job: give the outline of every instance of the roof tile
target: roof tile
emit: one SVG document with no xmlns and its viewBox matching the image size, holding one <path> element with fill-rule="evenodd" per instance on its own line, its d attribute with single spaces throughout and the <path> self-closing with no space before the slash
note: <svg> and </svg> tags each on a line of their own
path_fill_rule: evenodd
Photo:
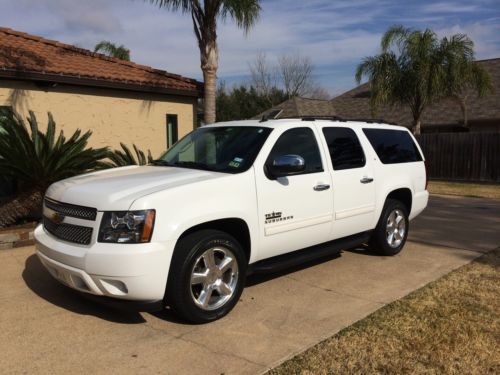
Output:
<svg viewBox="0 0 500 375">
<path fill-rule="evenodd" d="M 195 80 L 139 64 L 110 57 L 81 48 L 6 28 L 0 28 L 0 70 L 8 70 L 29 73 L 36 73 L 56 75 L 62 75 L 75 78 L 84 78 L 104 81 L 173 89 L 196 92 L 200 90 L 201 83 Z"/>
</svg>

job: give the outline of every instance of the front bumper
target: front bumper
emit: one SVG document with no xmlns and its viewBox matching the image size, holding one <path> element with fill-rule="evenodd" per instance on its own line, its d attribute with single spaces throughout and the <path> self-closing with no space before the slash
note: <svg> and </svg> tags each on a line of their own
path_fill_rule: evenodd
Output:
<svg viewBox="0 0 500 375">
<path fill-rule="evenodd" d="M 42 263 L 55 279 L 68 286 L 79 291 L 96 296 L 111 297 L 117 299 L 148 303 L 163 300 L 164 296 L 173 247 L 170 243 L 120 244 L 94 243 L 88 246 L 74 244 L 59 240 L 46 232 L 40 224 L 35 230 L 34 236 L 36 243 L 37 255 Z"/>
</svg>

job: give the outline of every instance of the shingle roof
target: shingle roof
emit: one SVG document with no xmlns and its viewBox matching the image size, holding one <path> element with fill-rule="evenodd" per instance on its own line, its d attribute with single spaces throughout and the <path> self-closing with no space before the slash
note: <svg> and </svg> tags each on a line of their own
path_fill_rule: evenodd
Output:
<svg viewBox="0 0 500 375">
<path fill-rule="evenodd" d="M 135 89 L 147 91 L 154 91 L 199 96 L 202 84 L 195 80 L 131 62 L 121 60 L 96 53 L 81 48 L 6 28 L 0 28 L 0 77 L 23 78 L 27 79 L 36 77 L 40 79 L 58 82 L 64 81 L 76 84 Z"/>
<path fill-rule="evenodd" d="M 336 114 L 332 105 L 329 101 L 323 100 L 313 99 L 298 97 L 294 97 L 269 109 L 253 118 L 257 119 L 267 115 L 273 111 L 282 110 L 276 118 L 288 118 L 310 116 L 333 116 Z"/>
<path fill-rule="evenodd" d="M 468 92 L 466 102 L 468 113 L 468 117 L 470 123 L 488 120 L 495 120 L 500 121 L 500 58 L 477 61 L 477 63 L 482 65 L 491 75 L 494 92 L 482 98 L 478 98 L 474 92 Z M 339 116 L 347 119 L 352 118 L 368 118 L 372 117 L 369 104 L 370 93 L 369 89 L 369 85 L 365 83 L 343 94 L 332 99 L 331 103 Z M 422 126 L 461 125 L 463 121 L 463 117 L 460 105 L 456 100 L 446 99 L 430 106 L 425 109 L 422 118 Z M 376 117 L 408 127 L 412 125 L 413 118 L 409 109 L 406 107 L 396 105 L 394 106 L 385 106 L 380 109 Z"/>
</svg>

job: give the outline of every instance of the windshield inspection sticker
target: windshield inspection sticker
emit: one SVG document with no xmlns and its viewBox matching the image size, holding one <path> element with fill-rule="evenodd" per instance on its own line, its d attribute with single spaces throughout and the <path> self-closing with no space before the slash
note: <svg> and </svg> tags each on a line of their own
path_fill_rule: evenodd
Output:
<svg viewBox="0 0 500 375">
<path fill-rule="evenodd" d="M 237 168 L 240 166 L 240 163 L 234 161 L 230 161 L 232 162 L 229 162 L 228 166 L 230 167 Z"/>
</svg>

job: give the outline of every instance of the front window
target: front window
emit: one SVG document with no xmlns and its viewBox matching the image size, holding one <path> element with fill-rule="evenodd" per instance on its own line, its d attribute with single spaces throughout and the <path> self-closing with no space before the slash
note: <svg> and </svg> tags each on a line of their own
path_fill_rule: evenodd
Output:
<svg viewBox="0 0 500 375">
<path fill-rule="evenodd" d="M 264 143 L 271 131 L 271 128 L 260 127 L 229 126 L 225 127 L 208 127 L 196 129 L 178 142 L 157 160 L 152 164 L 207 170 L 228 173 L 240 173 L 250 168 Z"/>
</svg>

